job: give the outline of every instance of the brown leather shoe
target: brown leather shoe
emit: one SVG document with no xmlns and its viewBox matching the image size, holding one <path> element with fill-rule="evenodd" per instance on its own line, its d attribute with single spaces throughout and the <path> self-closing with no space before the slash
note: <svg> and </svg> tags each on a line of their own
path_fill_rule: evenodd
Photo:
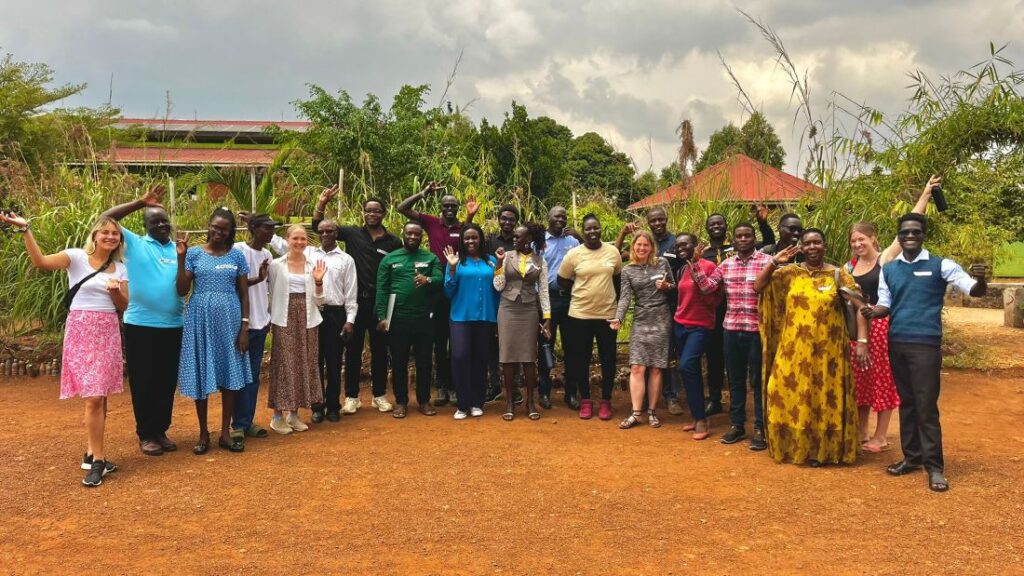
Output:
<svg viewBox="0 0 1024 576">
<path fill-rule="evenodd" d="M 164 435 L 157 439 L 156 441 L 165 452 L 172 452 L 177 450 L 177 444 Z"/>
<path fill-rule="evenodd" d="M 422 414 L 426 416 L 433 416 L 437 414 L 436 409 L 428 403 L 418 405 L 418 411 Z"/>
<path fill-rule="evenodd" d="M 396 404 L 392 413 L 393 418 L 400 419 L 405 418 L 407 414 L 407 406 L 400 404 Z"/>
<path fill-rule="evenodd" d="M 140 449 L 142 453 L 148 456 L 163 456 L 164 450 L 158 442 L 150 439 L 151 440 L 144 440 L 140 442 Z"/>
</svg>

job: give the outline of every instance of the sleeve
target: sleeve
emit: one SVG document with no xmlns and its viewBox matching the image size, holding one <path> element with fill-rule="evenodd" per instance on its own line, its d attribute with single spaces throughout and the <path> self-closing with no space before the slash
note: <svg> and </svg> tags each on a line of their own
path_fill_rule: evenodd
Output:
<svg viewBox="0 0 1024 576">
<path fill-rule="evenodd" d="M 564 257 L 560 265 L 557 275 L 568 280 L 573 280 L 575 277 L 575 260 L 576 252 L 569 250 Z"/>
<path fill-rule="evenodd" d="M 691 268 L 694 280 L 702 294 L 710 294 L 718 290 L 721 284 L 721 273 L 718 267 L 705 260 L 700 260 L 695 263 L 691 263 Z M 706 272 L 703 270 L 702 261 L 711 264 L 711 268 Z"/>
<path fill-rule="evenodd" d="M 886 283 L 884 272 L 884 266 L 883 269 L 879 271 L 878 297 L 877 306 L 881 306 L 887 308 L 891 308 L 891 293 Z"/>
<path fill-rule="evenodd" d="M 941 266 L 940 271 L 943 278 L 946 282 L 953 285 L 965 294 L 969 294 L 978 281 L 972 277 L 957 263 L 949 259 L 943 258 L 941 262 Z"/>
<path fill-rule="evenodd" d="M 456 268 L 456 272 L 452 274 L 450 265 L 446 264 L 444 266 L 444 280 L 443 287 L 445 295 L 446 295 L 450 301 L 454 296 L 458 288 L 459 276 L 458 272 L 462 264 L 460 263 Z"/>
<path fill-rule="evenodd" d="M 503 291 L 506 285 L 505 269 L 507 268 L 508 262 L 507 263 L 508 255 L 506 255 L 502 262 L 502 266 L 498 267 L 495 271 L 492 283 L 495 290 L 499 293 Z M 546 290 L 544 290 L 545 294 Z M 546 281 L 546 274 L 545 279 Z"/>
<path fill-rule="evenodd" d="M 344 279 L 345 285 L 343 289 L 343 296 L 347 323 L 355 323 L 358 310 L 358 304 L 357 273 L 354 261 L 350 257 L 347 262 L 347 271 Z"/>
<path fill-rule="evenodd" d="M 241 276 L 243 275 L 247 277 L 250 271 L 247 260 L 240 250 L 232 248 L 232 252 L 233 256 L 237 263 L 237 275 Z"/>
<path fill-rule="evenodd" d="M 859 286 L 851 274 L 847 271 L 845 266 L 839 268 L 840 272 L 839 276 L 840 282 L 840 288 L 847 288 L 855 291 L 859 293 L 861 292 Z"/>
<path fill-rule="evenodd" d="M 429 235 L 431 230 L 435 229 L 441 222 L 439 217 L 429 214 L 421 212 L 417 212 L 417 219 Z"/>
<path fill-rule="evenodd" d="M 631 282 L 631 274 L 625 272 L 621 274 L 621 293 L 617 304 L 615 318 L 620 322 L 624 322 L 625 318 L 633 293 Z"/>
<path fill-rule="evenodd" d="M 774 245 L 776 241 L 775 233 L 771 226 L 767 220 L 758 220 L 758 228 L 761 233 L 762 239 L 758 246 Z"/>
<path fill-rule="evenodd" d="M 551 313 L 550 296 L 547 284 L 548 274 L 546 259 L 541 258 L 541 274 L 538 278 L 537 286 L 538 290 L 538 296 L 540 300 L 542 319 L 551 319 Z"/>
<path fill-rule="evenodd" d="M 126 249 L 131 249 L 135 247 L 141 239 L 139 235 L 128 229 L 122 226 L 120 228 L 123 239 L 124 237 L 125 245 Z"/>
<path fill-rule="evenodd" d="M 389 258 L 385 257 L 378 266 L 376 286 L 375 309 L 377 319 L 386 318 L 386 311 L 388 296 L 391 291 L 392 276 Z"/>
<path fill-rule="evenodd" d="M 115 265 L 115 271 L 114 276 L 119 280 L 123 280 L 127 279 L 127 269 L 125 265 L 118 261 Z"/>
<path fill-rule="evenodd" d="M 195 273 L 195 268 L 196 262 L 198 255 L 197 250 L 199 249 L 196 247 L 190 247 L 187 251 L 185 261 L 185 267 L 186 271 L 190 272 Z"/>
<path fill-rule="evenodd" d="M 271 237 L 270 246 L 277 253 L 278 257 L 287 253 L 288 249 L 287 241 L 283 238 L 275 234 Z"/>
</svg>

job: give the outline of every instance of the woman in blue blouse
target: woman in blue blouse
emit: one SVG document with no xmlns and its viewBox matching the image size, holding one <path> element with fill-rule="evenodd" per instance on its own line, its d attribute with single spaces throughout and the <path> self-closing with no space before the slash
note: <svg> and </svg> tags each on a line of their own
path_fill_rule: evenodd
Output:
<svg viewBox="0 0 1024 576">
<path fill-rule="evenodd" d="M 495 259 L 482 251 L 483 233 L 479 226 L 467 223 L 461 230 L 458 253 L 447 246 L 444 251 L 448 264 L 445 269 L 444 291 L 451 304 L 450 323 L 453 378 L 456 387 L 458 408 L 454 415 L 457 420 L 465 419 L 469 415 L 477 417 L 482 415 L 486 384 L 486 372 L 490 351 L 489 345 L 495 334 L 498 303 L 498 293 L 493 286 L 493 279 L 497 263 Z"/>
</svg>

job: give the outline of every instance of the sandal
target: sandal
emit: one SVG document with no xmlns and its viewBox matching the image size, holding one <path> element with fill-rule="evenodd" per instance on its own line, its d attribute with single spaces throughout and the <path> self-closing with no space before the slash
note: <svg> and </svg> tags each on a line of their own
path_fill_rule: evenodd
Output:
<svg viewBox="0 0 1024 576">
<path fill-rule="evenodd" d="M 932 491 L 939 492 L 944 492 L 948 490 L 949 486 L 948 482 L 942 473 L 938 471 L 931 471 L 928 473 L 929 479 L 929 487 Z"/>
<path fill-rule="evenodd" d="M 694 431 L 696 427 L 696 423 L 690 423 L 692 424 L 687 424 L 683 426 L 683 431 L 686 432 L 690 432 Z"/>
<path fill-rule="evenodd" d="M 540 419 L 541 415 L 537 411 L 535 407 L 529 407 L 528 412 L 528 418 L 531 420 L 536 420 Z"/>
<path fill-rule="evenodd" d="M 245 435 L 250 437 L 261 438 L 266 438 L 268 435 L 268 431 L 264 428 L 256 424 L 253 424 L 245 431 Z"/>
<path fill-rule="evenodd" d="M 884 444 L 873 444 L 870 440 L 869 442 L 862 444 L 861 447 L 864 451 L 877 454 L 890 449 L 890 443 L 886 441 Z"/>
<path fill-rule="evenodd" d="M 507 412 L 502 415 L 502 419 L 506 421 L 512 421 L 514 418 L 514 412 L 510 411 L 508 412 Z"/>
<path fill-rule="evenodd" d="M 193 449 L 193 453 L 196 455 L 203 455 L 207 453 L 209 449 L 209 443 L 210 441 L 209 434 L 206 434 L 205 437 L 201 435 L 199 440 L 196 444 Z"/>
<path fill-rule="evenodd" d="M 651 428 L 659 428 L 661 425 L 660 421 L 656 415 L 654 410 L 648 410 L 648 423 Z"/>
<path fill-rule="evenodd" d="M 229 442 L 220 437 L 218 440 L 218 446 L 223 449 L 228 450 L 231 452 L 235 453 L 244 452 L 244 444 L 241 440 L 233 439 Z"/>
<path fill-rule="evenodd" d="M 634 411 L 626 418 L 619 424 L 619 428 L 624 430 L 631 428 L 636 425 L 640 422 L 640 411 Z"/>
</svg>

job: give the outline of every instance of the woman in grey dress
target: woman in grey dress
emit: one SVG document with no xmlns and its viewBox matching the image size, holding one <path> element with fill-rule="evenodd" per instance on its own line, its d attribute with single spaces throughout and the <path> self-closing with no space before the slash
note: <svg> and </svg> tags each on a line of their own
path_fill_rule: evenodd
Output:
<svg viewBox="0 0 1024 576">
<path fill-rule="evenodd" d="M 630 335 L 630 391 L 633 413 L 620 423 L 620 428 L 627 429 L 639 423 L 645 394 L 645 373 L 649 370 L 646 389 L 648 405 L 648 422 L 651 427 L 660 427 L 660 422 L 655 413 L 655 406 L 661 394 L 662 382 L 662 371 L 668 367 L 672 308 L 670 304 L 673 281 L 668 263 L 665 259 L 657 256 L 656 245 L 651 234 L 646 231 L 639 231 L 634 235 L 630 248 L 630 263 L 624 267 L 621 276 L 621 293 L 616 312 L 616 318 L 611 321 L 611 327 L 615 330 L 620 329 L 631 300 L 635 301 L 633 320 Z"/>
<path fill-rule="evenodd" d="M 527 391 L 526 406 L 530 420 L 538 420 L 541 414 L 535 409 L 533 392 L 537 382 L 537 334 L 542 331 L 547 339 L 550 334 L 550 304 L 547 282 L 548 275 L 546 263 L 541 254 L 545 245 L 545 228 L 537 224 L 519 225 L 513 232 L 514 253 L 498 253 L 501 265 L 495 273 L 493 286 L 501 294 L 497 318 L 499 339 L 499 361 L 502 365 L 503 382 L 508 402 L 504 420 L 512 420 L 514 416 L 513 378 L 517 364 L 521 364 L 525 378 Z"/>
</svg>

